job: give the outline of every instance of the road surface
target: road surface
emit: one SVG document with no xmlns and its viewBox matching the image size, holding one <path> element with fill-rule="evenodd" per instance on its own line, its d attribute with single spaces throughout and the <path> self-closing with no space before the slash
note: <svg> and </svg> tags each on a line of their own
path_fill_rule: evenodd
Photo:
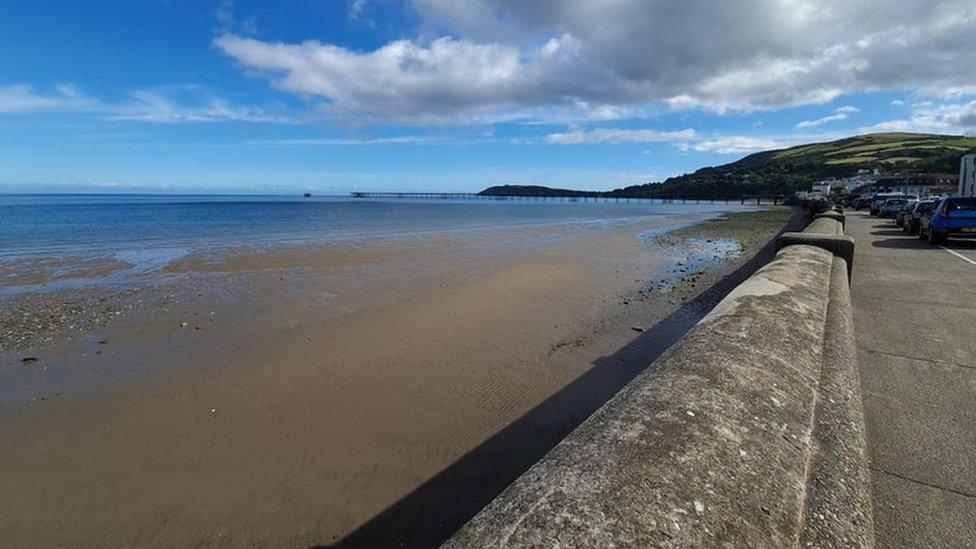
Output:
<svg viewBox="0 0 976 549">
<path fill-rule="evenodd" d="M 856 242 L 852 289 L 855 328 L 872 469 L 876 532 L 878 547 L 976 547 L 976 241 L 953 241 L 936 247 L 904 233 L 889 220 L 872 217 L 860 212 L 847 212 L 847 232 Z"/>
</svg>

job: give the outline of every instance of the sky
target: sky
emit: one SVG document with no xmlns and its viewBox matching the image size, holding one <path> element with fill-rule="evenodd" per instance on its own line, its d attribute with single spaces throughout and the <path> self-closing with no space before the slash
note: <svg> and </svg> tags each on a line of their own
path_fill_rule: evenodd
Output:
<svg viewBox="0 0 976 549">
<path fill-rule="evenodd" d="M 346 193 L 353 190 L 426 190 L 475 191 L 494 184 L 530 184 L 601 190 L 648 182 L 735 160 L 756 151 L 871 132 L 906 131 L 976 135 L 976 3 L 971 0 L 533 0 L 31 0 L 0 0 L 0 192 L 293 192 Z"/>
</svg>

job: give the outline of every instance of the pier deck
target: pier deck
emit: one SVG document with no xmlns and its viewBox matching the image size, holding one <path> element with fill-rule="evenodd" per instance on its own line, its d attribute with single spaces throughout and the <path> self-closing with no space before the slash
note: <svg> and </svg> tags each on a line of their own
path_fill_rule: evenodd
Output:
<svg viewBox="0 0 976 549">
<path fill-rule="evenodd" d="M 515 200 L 538 201 L 577 202 L 643 203 L 708 203 L 772 205 L 783 203 L 784 197 L 778 196 L 728 197 L 702 196 L 670 197 L 620 197 L 595 194 L 569 195 L 486 195 L 475 193 L 437 192 L 396 192 L 374 191 L 353 191 L 350 196 L 361 199 L 409 199 L 432 200 Z"/>
</svg>

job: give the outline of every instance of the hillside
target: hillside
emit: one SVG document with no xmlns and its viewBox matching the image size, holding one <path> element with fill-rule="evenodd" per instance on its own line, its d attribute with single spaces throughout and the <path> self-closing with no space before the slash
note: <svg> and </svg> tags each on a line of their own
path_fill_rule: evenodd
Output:
<svg viewBox="0 0 976 549">
<path fill-rule="evenodd" d="M 631 186 L 608 192 L 578 191 L 531 185 L 502 185 L 485 189 L 478 194 L 497 196 L 570 196 L 651 197 L 725 197 L 791 195 L 796 191 L 808 188 L 812 182 L 823 179 L 853 176 L 861 170 L 879 169 L 884 174 L 958 173 L 960 157 L 976 150 L 976 137 L 902 133 L 880 133 L 852 137 L 830 142 L 801 145 L 785 149 L 759 152 L 725 165 L 700 169 L 693 173 L 670 178 L 664 181 Z"/>
<path fill-rule="evenodd" d="M 478 194 L 482 196 L 548 196 L 552 197 L 593 196 L 601 193 L 553 188 L 534 185 L 499 185 L 482 190 Z"/>
<path fill-rule="evenodd" d="M 883 133 L 853 137 L 831 142 L 802 145 L 784 149 L 755 153 L 735 162 L 721 166 L 704 168 L 693 173 L 667 179 L 663 182 L 631 186 L 610 192 L 609 196 L 729 196 L 787 194 L 806 188 L 814 181 L 827 178 L 853 176 L 863 169 L 879 169 L 886 173 L 958 173 L 960 157 L 976 149 L 976 138 L 956 136 L 902 133 Z"/>
</svg>

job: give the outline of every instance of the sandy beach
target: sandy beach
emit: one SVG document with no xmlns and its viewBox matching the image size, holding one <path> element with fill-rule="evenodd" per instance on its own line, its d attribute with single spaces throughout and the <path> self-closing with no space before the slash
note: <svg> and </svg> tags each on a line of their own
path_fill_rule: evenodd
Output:
<svg viewBox="0 0 976 549">
<path fill-rule="evenodd" d="M 10 298 L 0 312 L 0 541 L 0 546 L 57 545 L 287 545 L 401 543 L 428 545 L 441 540 L 645 366 L 714 304 L 791 216 L 789 208 L 735 214 L 673 231 L 645 222 L 622 223 L 600 229 L 540 227 L 462 237 L 452 235 L 268 248 L 240 247 L 220 255 L 190 254 L 170 263 L 160 284 L 131 289 L 79 289 Z M 117 268 L 112 265 L 85 264 L 85 272 Z"/>
</svg>

